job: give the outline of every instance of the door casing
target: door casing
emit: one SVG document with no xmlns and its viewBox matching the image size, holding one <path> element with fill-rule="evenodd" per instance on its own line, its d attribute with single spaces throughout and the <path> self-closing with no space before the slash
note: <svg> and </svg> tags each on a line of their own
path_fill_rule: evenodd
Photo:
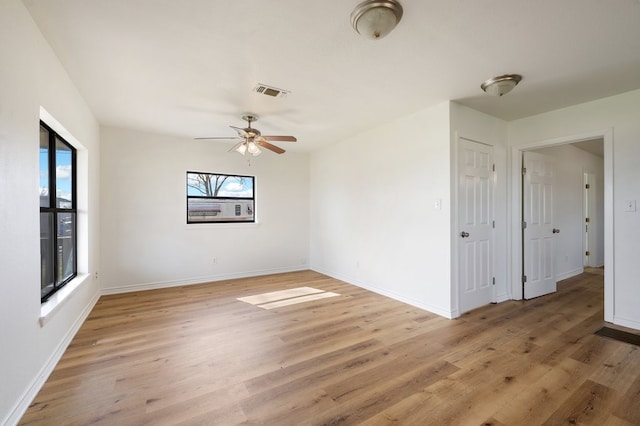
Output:
<svg viewBox="0 0 640 426">
<path fill-rule="evenodd" d="M 522 245 L 521 219 L 522 215 L 522 192 L 521 183 L 522 151 L 545 147 L 602 138 L 604 142 L 604 256 L 605 263 L 604 289 L 604 320 L 610 322 L 614 320 L 614 296 L 615 278 L 614 271 L 613 214 L 613 128 L 545 140 L 512 146 L 510 152 L 510 177 L 508 190 L 510 195 L 509 210 L 510 225 L 508 230 L 509 248 L 508 275 L 510 279 L 509 291 L 511 299 L 519 300 L 523 298 L 521 277 L 523 261 L 522 253 L 519 249 Z"/>
</svg>

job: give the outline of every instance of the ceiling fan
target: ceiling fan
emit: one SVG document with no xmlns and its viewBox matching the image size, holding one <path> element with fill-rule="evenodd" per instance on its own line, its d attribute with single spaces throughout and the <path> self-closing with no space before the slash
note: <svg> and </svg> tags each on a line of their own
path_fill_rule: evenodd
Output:
<svg viewBox="0 0 640 426">
<path fill-rule="evenodd" d="M 296 138 L 292 136 L 272 136 L 262 135 L 258 129 L 251 127 L 252 122 L 258 121 L 258 116 L 254 114 L 242 115 L 243 120 L 247 121 L 248 124 L 246 128 L 242 128 L 231 126 L 239 135 L 235 137 L 203 137 L 195 139 L 224 140 L 240 140 L 237 144 L 232 147 L 229 151 L 236 151 L 242 155 L 249 154 L 253 156 L 258 156 L 261 152 L 260 147 L 270 150 L 278 154 L 283 154 L 285 150 L 268 142 L 270 141 L 283 142 L 297 142 Z"/>
</svg>

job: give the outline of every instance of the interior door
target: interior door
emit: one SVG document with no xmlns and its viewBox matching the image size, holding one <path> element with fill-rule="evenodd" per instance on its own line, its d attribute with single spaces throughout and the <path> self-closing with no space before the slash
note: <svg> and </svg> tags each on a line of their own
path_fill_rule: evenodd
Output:
<svg viewBox="0 0 640 426">
<path fill-rule="evenodd" d="M 491 303 L 495 298 L 494 294 L 493 255 L 493 195 L 494 175 L 493 150 L 491 146 L 460 138 L 459 143 L 458 169 L 459 211 L 458 219 L 459 243 L 459 307 L 460 313 Z"/>
<path fill-rule="evenodd" d="M 523 250 L 524 272 L 523 276 L 524 298 L 529 299 L 555 292 L 557 288 L 556 284 L 554 256 L 554 235 L 561 231 L 553 227 L 553 162 L 551 157 L 530 151 L 524 151 L 523 157 Z"/>
</svg>

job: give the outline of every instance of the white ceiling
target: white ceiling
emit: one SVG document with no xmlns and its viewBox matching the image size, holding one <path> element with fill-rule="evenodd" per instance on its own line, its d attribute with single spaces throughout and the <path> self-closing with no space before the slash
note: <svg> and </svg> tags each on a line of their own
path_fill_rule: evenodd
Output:
<svg viewBox="0 0 640 426">
<path fill-rule="evenodd" d="M 604 158 L 604 141 L 601 137 L 597 139 L 589 140 L 573 143 L 571 145 L 588 152 L 600 158 Z"/>
<path fill-rule="evenodd" d="M 262 117 L 256 125 L 264 134 L 290 134 L 298 137 L 299 144 L 278 144 L 287 149 L 308 150 L 343 139 L 373 126 L 452 99 L 507 121 L 640 88 L 640 0 L 401 0 L 405 14 L 396 29 L 384 39 L 375 41 L 362 38 L 350 27 L 350 14 L 359 0 L 23 0 L 39 27 L 59 57 L 101 124 L 190 137 L 236 135 L 229 125 L 244 126 L 240 116 L 249 111 Z M 508 95 L 498 99 L 484 94 L 479 87 L 483 80 L 505 73 L 522 73 L 523 81 Z M 286 98 L 273 98 L 251 92 L 257 82 L 292 91 Z"/>
</svg>

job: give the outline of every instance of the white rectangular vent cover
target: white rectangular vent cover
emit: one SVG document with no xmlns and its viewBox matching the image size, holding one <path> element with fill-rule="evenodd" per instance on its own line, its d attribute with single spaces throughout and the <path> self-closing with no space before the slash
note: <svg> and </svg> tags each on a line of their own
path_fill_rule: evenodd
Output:
<svg viewBox="0 0 640 426">
<path fill-rule="evenodd" d="M 254 89 L 255 92 L 268 96 L 279 98 L 286 97 L 290 92 L 285 90 L 266 85 L 259 83 Z"/>
</svg>

